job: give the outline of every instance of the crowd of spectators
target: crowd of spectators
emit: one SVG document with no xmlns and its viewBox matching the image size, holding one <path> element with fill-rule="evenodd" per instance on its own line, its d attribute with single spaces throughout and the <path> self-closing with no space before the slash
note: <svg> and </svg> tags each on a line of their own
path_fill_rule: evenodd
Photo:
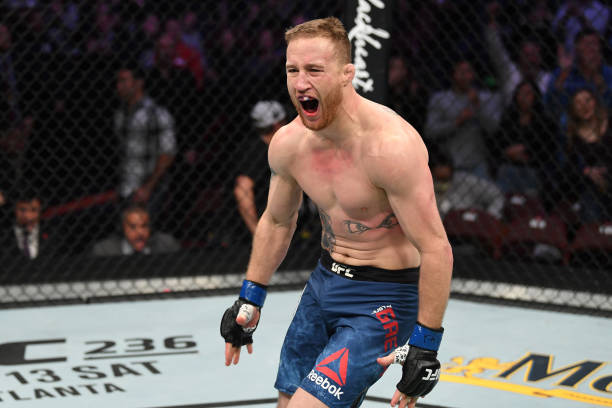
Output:
<svg viewBox="0 0 612 408">
<path fill-rule="evenodd" d="M 70 250 L 100 254 L 112 246 L 117 253 L 141 252 L 120 235 L 126 224 L 125 208 L 140 208 L 130 215 L 146 215 L 147 228 L 169 232 L 185 247 L 245 242 L 253 231 L 265 189 L 265 133 L 291 119 L 285 87 L 283 29 L 311 18 L 342 14 L 343 2 L 312 1 L 306 6 L 287 0 L 236 0 L 155 2 L 151 0 L 5 0 L 0 2 L 0 167 L 0 206 L 4 230 L 12 228 L 21 252 L 28 248 L 12 215 L 24 189 L 35 188 L 40 219 L 41 210 L 95 194 L 114 190 L 113 199 L 96 212 L 81 209 L 56 227 L 66 232 L 75 221 L 97 225 Z M 539 200 L 547 213 L 572 207 L 581 223 L 612 220 L 610 189 L 612 157 L 608 121 L 612 98 L 610 6 L 604 0 L 471 1 L 399 0 L 397 6 L 388 81 L 388 105 L 417 128 L 432 153 L 430 163 L 442 216 L 451 210 L 477 206 L 501 220 L 504 206 L 511 195 L 520 194 Z"/>
</svg>

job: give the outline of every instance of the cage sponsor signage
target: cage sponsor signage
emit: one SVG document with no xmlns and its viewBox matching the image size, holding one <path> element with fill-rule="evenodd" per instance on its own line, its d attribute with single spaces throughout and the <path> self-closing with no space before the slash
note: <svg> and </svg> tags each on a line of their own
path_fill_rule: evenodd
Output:
<svg viewBox="0 0 612 408">
<path fill-rule="evenodd" d="M 581 360 L 565 364 L 557 364 L 552 354 L 528 353 L 514 361 L 504 362 L 494 357 L 476 357 L 471 359 L 461 356 L 452 358 L 450 362 L 443 364 L 441 381 L 472 385 L 489 388 L 541 398 L 560 398 L 580 402 L 588 406 L 605 406 L 612 407 L 612 368 L 608 361 Z"/>
<path fill-rule="evenodd" d="M 379 103 L 385 103 L 387 91 L 387 81 L 388 59 L 390 51 L 393 0 L 346 0 L 344 21 L 352 47 L 353 61 L 356 70 L 353 84 L 357 91 L 364 96 Z"/>
<path fill-rule="evenodd" d="M 92 398 L 98 399 L 119 395 L 123 400 L 130 399 L 130 392 L 141 393 L 143 389 L 150 389 L 167 381 L 164 377 L 168 370 L 176 370 L 181 364 L 180 360 L 199 353 L 198 346 L 193 335 L 177 334 L 160 337 L 137 336 L 125 338 L 93 337 L 83 341 L 72 340 L 67 337 L 31 339 L 0 344 L 0 406 L 25 406 L 22 404 L 29 402 L 28 406 L 66 406 L 67 400 L 80 400 L 85 406 L 92 402 Z"/>
</svg>

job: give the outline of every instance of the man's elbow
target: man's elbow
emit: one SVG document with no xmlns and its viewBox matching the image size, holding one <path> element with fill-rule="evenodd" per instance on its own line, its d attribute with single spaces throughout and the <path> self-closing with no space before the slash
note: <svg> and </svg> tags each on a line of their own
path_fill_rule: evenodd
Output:
<svg viewBox="0 0 612 408">
<path fill-rule="evenodd" d="M 297 223 L 298 213 L 297 211 L 281 216 L 272 212 L 269 208 L 267 208 L 262 215 L 261 220 L 264 220 L 272 226 L 282 228 L 295 229 Z"/>
</svg>

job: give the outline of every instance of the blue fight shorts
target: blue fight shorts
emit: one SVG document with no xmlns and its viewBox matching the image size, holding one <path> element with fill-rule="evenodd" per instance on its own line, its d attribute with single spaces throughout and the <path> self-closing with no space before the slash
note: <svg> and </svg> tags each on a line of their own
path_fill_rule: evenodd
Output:
<svg viewBox="0 0 612 408">
<path fill-rule="evenodd" d="M 275 388 L 284 393 L 292 395 L 299 387 L 310 393 L 329 407 L 359 407 L 369 387 L 381 377 L 385 370 L 375 359 L 386 355 L 407 342 L 417 318 L 419 267 L 393 271 L 370 267 L 345 265 L 334 261 L 325 249 L 317 266 L 311 275 L 304 290 L 297 310 L 284 340 Z"/>
</svg>

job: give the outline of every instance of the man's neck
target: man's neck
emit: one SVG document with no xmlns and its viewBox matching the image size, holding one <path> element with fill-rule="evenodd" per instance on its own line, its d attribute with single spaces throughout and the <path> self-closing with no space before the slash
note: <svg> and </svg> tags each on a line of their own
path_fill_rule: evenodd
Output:
<svg viewBox="0 0 612 408">
<path fill-rule="evenodd" d="M 145 95 L 141 92 L 140 92 L 136 94 L 135 94 L 133 98 L 128 102 L 128 108 L 131 110 L 136 106 L 143 100 L 144 96 Z"/>
<path fill-rule="evenodd" d="M 358 114 L 358 110 L 362 103 L 362 97 L 352 88 L 345 92 L 342 103 L 337 107 L 336 116 L 332 122 L 325 128 L 318 131 L 314 131 L 314 134 L 331 142 L 338 146 L 343 145 L 358 134 L 356 128 L 359 124 L 361 119 Z"/>
</svg>

